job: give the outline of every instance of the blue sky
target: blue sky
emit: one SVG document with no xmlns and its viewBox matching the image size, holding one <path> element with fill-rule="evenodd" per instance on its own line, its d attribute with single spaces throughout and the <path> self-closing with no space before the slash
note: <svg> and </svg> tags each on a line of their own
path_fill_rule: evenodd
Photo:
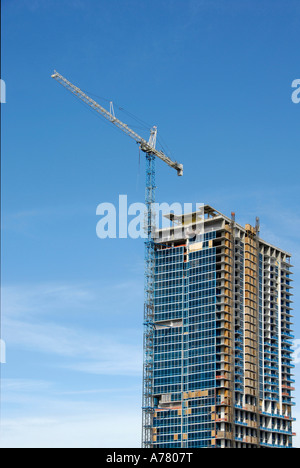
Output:
<svg viewBox="0 0 300 468">
<path fill-rule="evenodd" d="M 300 257 L 299 168 L 299 137 L 300 105 L 291 101 L 293 79 L 300 79 L 299 54 L 300 6 L 298 1 L 259 0 L 2 0 L 2 30 L 1 77 L 6 83 L 6 104 L 1 104 L 2 120 L 2 338 L 6 343 L 6 364 L 1 364 L 1 447 L 139 447 L 141 431 L 141 385 L 144 246 L 141 239 L 99 239 L 96 235 L 96 207 L 103 202 L 118 203 L 119 194 L 127 194 L 129 203 L 144 201 L 144 159 L 133 141 L 82 105 L 50 77 L 55 69 L 93 96 L 105 107 L 113 99 L 117 116 L 148 138 L 148 133 L 120 107 L 159 129 L 159 139 L 175 159 L 184 164 L 184 177 L 180 178 L 161 162 L 157 162 L 157 202 L 207 203 L 228 215 L 234 210 L 239 224 L 254 223 L 257 215 L 261 220 L 261 237 L 293 254 L 296 357 L 295 417 L 299 412 L 300 326 L 298 321 Z M 300 446 L 298 435 L 294 444 Z"/>
</svg>

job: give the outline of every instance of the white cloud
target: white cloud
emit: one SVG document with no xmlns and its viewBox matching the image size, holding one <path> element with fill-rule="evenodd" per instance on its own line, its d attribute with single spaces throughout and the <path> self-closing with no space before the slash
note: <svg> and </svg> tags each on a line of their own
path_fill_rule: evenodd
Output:
<svg viewBox="0 0 300 468">
<path fill-rule="evenodd" d="M 96 374 L 123 375 L 139 375 L 141 371 L 142 349 L 142 326 L 138 329 L 128 327 L 124 328 L 124 321 L 118 325 L 122 308 L 136 302 L 136 283 L 127 281 L 100 290 L 93 284 L 76 284 L 52 283 L 11 285 L 2 287 L 2 336 L 6 344 L 6 359 L 9 364 L 10 350 L 28 350 L 37 353 L 52 355 L 53 363 L 59 367 L 64 367 L 74 370 Z M 128 317 L 133 309 L 129 308 Z"/>
<path fill-rule="evenodd" d="M 51 282 L 46 283 L 25 284 L 11 285 L 3 285 L 1 289 L 2 301 L 2 309 L 4 316 L 10 317 L 17 316 L 29 318 L 36 314 L 40 316 L 42 312 L 50 312 L 53 314 L 57 309 L 67 311 L 71 308 L 71 310 L 90 307 L 95 298 L 95 294 L 91 285 Z"/>
<path fill-rule="evenodd" d="M 2 383 L 2 395 L 5 406 L 5 411 L 1 421 L 1 438 L 0 447 L 5 448 L 58 448 L 139 447 L 141 428 L 140 387 L 125 387 L 116 389 L 104 388 L 87 391 L 70 392 L 60 391 L 57 384 L 51 382 L 25 379 L 4 379 Z M 9 415 L 8 411 L 9 405 L 13 405 L 14 409 L 13 413 Z"/>
<path fill-rule="evenodd" d="M 92 415 L 85 416 L 84 414 L 74 417 L 69 416 L 61 417 L 57 416 L 49 418 L 24 418 L 6 419 L 2 420 L 1 441 L 0 446 L 3 448 L 91 448 L 140 447 L 140 442 L 139 438 L 141 431 L 140 426 L 141 424 L 140 415 L 129 408 L 120 408 L 120 413 L 105 411 L 97 411 Z M 74 408 L 74 414 L 76 414 L 76 408 Z"/>
<path fill-rule="evenodd" d="M 293 436 L 293 447 L 296 448 L 300 448 L 300 413 L 299 413 L 294 410 L 293 413 L 293 417 L 297 420 L 293 422 L 293 432 L 297 433 L 295 434 L 297 435 Z"/>
<path fill-rule="evenodd" d="M 26 379 L 17 379 L 13 378 L 11 379 L 1 379 L 1 390 L 4 392 L 9 392 L 9 394 L 15 393 L 18 394 L 23 394 L 29 392 L 29 393 L 36 392 L 42 389 L 47 389 L 52 385 L 46 381 L 42 381 Z"/>
<path fill-rule="evenodd" d="M 99 313 L 106 313 L 113 308 L 115 315 L 122 313 L 125 306 L 136 304 L 138 300 L 143 305 L 143 283 L 139 280 L 129 280 L 117 281 L 113 283 L 99 282 L 52 282 L 9 284 L 2 285 L 1 292 L 2 313 L 4 317 L 26 317 L 26 320 L 33 318 L 37 318 L 41 319 L 41 314 L 48 314 L 52 317 L 57 313 L 57 320 L 60 321 L 70 314 L 73 316 L 74 312 L 78 311 L 88 314 L 95 311 L 99 317 Z"/>
<path fill-rule="evenodd" d="M 41 324 L 31 323 L 14 319 L 15 320 L 6 319 L 3 323 L 3 333 L 5 337 L 7 345 L 7 361 L 9 364 L 9 351 L 10 347 L 26 350 L 32 350 L 38 353 L 45 353 L 53 355 L 53 360 L 58 366 L 89 373 L 116 375 L 137 375 L 141 374 L 141 362 L 142 356 L 141 339 L 139 339 L 138 333 L 131 330 L 119 332 L 114 335 L 87 331 L 79 328 L 62 326 L 47 322 Z M 132 344 L 125 341 L 122 335 L 135 336 L 135 342 Z M 55 359 L 55 355 L 60 357 L 58 365 Z"/>
<path fill-rule="evenodd" d="M 295 339 L 293 343 L 294 343 L 294 347 L 295 347 L 293 355 L 294 364 L 300 364 L 300 339 Z"/>
<path fill-rule="evenodd" d="M 95 285 L 53 283 L 10 285 L 3 288 L 3 305 L 2 334 L 7 344 L 7 362 L 4 369 L 10 369 L 10 375 L 28 375 L 28 378 L 3 380 L 1 387 L 2 412 L 1 427 L 1 447 L 13 448 L 58 447 L 139 447 L 141 430 L 142 373 L 142 323 L 140 329 L 124 327 L 124 322 L 119 322 L 122 312 L 122 305 L 136 301 L 135 283 L 125 281 L 105 290 L 97 291 Z M 101 317 L 101 308 L 105 311 L 110 294 L 118 307 L 113 314 L 107 313 Z M 45 368 L 50 381 L 44 381 Z"/>
</svg>

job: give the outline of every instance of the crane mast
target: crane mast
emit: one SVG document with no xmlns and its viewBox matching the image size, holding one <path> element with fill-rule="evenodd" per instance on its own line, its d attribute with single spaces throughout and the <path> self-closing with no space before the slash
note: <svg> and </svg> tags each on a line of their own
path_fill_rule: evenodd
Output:
<svg viewBox="0 0 300 468">
<path fill-rule="evenodd" d="M 143 393 L 142 416 L 142 444 L 143 448 L 149 448 L 153 446 L 152 431 L 152 422 L 154 410 L 154 400 L 153 396 L 154 378 L 154 331 L 155 327 L 154 322 L 154 282 L 155 252 L 153 234 L 155 227 L 155 215 L 154 210 L 156 182 L 155 181 L 155 166 L 156 158 L 160 159 L 170 167 L 176 170 L 178 176 L 183 176 L 183 166 L 177 162 L 172 160 L 161 151 L 159 151 L 155 148 L 156 144 L 157 127 L 153 126 L 150 132 L 150 137 L 148 142 L 131 129 L 124 123 L 115 117 L 112 104 L 109 111 L 104 108 L 81 90 L 57 72 L 55 70 L 52 77 L 73 94 L 137 142 L 140 148 L 146 154 L 146 186 L 145 201 L 146 205 L 145 222 L 145 230 L 147 235 L 145 243 L 145 266 L 144 307 L 144 333 L 143 346 L 144 350 L 143 369 Z"/>
</svg>

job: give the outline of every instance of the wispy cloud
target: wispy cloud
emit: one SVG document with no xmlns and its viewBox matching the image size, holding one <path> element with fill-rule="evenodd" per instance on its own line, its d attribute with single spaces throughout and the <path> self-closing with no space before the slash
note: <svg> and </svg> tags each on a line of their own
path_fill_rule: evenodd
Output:
<svg viewBox="0 0 300 468">
<path fill-rule="evenodd" d="M 112 411 L 103 407 L 95 408 L 93 414 L 83 411 L 78 414 L 78 409 L 75 404 L 73 409 L 69 408 L 69 414 L 40 417 L 27 417 L 7 418 L 2 420 L 1 429 L 1 439 L 0 446 L 3 448 L 91 448 L 140 447 L 140 415 L 134 408 L 128 407 L 117 407 Z"/>
<path fill-rule="evenodd" d="M 141 375 L 141 357 L 142 353 L 141 342 L 138 332 L 135 333 L 131 330 L 118 330 L 114 335 L 107 333 L 100 333 L 83 330 L 74 326 L 67 327 L 47 322 L 40 324 L 31 323 L 15 319 L 6 319 L 3 323 L 3 332 L 7 346 L 7 362 L 9 362 L 9 355 L 10 349 L 33 351 L 42 354 L 52 355 L 54 364 L 58 367 L 63 367 L 77 371 L 88 373 L 110 375 Z M 126 342 L 126 336 L 132 336 L 136 335 L 133 344 Z"/>
<path fill-rule="evenodd" d="M 100 304 L 106 313 L 105 305 L 106 301 L 96 289 L 94 285 L 47 283 L 41 284 L 4 286 L 2 293 L 2 310 L 3 314 L 2 325 L 2 336 L 6 343 L 8 362 L 10 349 L 33 351 L 37 353 L 52 355 L 56 365 L 77 371 L 96 374 L 123 375 L 137 375 L 141 373 L 142 340 L 141 329 L 136 330 L 129 327 L 125 330 L 113 320 L 105 327 L 101 321 L 101 309 Z M 136 293 L 134 286 L 129 282 L 124 282 L 110 287 L 106 293 L 110 296 L 117 298 L 120 310 L 123 296 L 127 302 L 135 301 Z M 95 318 L 91 322 L 97 328 L 86 325 L 86 318 L 91 315 Z M 75 310 L 80 319 L 78 323 L 74 317 Z M 116 309 L 115 318 L 120 313 Z"/>
<path fill-rule="evenodd" d="M 37 320 L 41 320 L 42 315 L 50 315 L 52 318 L 58 316 L 59 322 L 61 322 L 67 317 L 77 311 L 88 314 L 96 311 L 99 316 L 103 313 L 108 314 L 112 307 L 116 316 L 122 312 L 126 306 L 132 305 L 138 301 L 142 303 L 143 297 L 143 281 L 132 279 L 123 279 L 120 281 L 109 282 L 102 279 L 101 282 L 62 282 L 56 281 L 28 283 L 8 284 L 3 284 L 1 290 L 1 299 L 3 316 L 9 318 L 16 317 L 28 320 L 34 317 Z M 120 307 L 115 307 L 117 302 Z"/>
<path fill-rule="evenodd" d="M 296 339 L 295 341 L 294 339 L 294 347 L 295 347 L 293 355 L 293 359 L 295 364 L 300 364 L 300 339 Z"/>
<path fill-rule="evenodd" d="M 0 446 L 4 448 L 41 448 L 45 447 L 56 448 L 138 447 L 139 443 L 141 416 L 138 397 L 140 393 L 140 388 L 125 389 L 121 392 L 107 391 L 110 389 L 103 389 L 102 398 L 91 398 L 91 394 L 87 392 L 76 392 L 72 394 L 64 392 L 51 382 L 26 379 L 5 379 L 2 383 L 2 399 L 6 404 L 5 416 L 2 413 Z M 18 413 L 9 414 L 7 409 L 8 405 L 14 405 Z"/>
<path fill-rule="evenodd" d="M 9 317 L 23 317 L 27 319 L 35 315 L 41 316 L 44 312 L 50 311 L 53 315 L 57 309 L 68 311 L 71 307 L 72 310 L 84 307 L 88 307 L 93 301 L 95 297 L 92 287 L 78 283 L 74 284 L 70 283 L 49 282 L 45 283 L 28 283 L 8 285 L 2 285 L 2 308 L 4 316 Z"/>
</svg>

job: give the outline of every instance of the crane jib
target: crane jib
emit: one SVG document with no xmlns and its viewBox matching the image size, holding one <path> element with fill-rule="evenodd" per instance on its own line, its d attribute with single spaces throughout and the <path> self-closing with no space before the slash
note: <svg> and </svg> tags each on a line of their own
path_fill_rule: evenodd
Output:
<svg viewBox="0 0 300 468">
<path fill-rule="evenodd" d="M 57 72 L 56 71 L 50 76 L 57 81 L 76 96 L 96 111 L 113 124 L 119 128 L 125 133 L 136 141 L 140 146 L 141 150 L 147 154 L 153 154 L 171 167 L 177 171 L 178 176 L 183 176 L 183 165 L 173 161 L 162 152 L 157 150 L 144 139 L 131 129 L 129 128 L 127 124 L 123 123 L 112 114 L 78 88 Z M 153 143 L 150 138 L 149 142 Z"/>
</svg>

